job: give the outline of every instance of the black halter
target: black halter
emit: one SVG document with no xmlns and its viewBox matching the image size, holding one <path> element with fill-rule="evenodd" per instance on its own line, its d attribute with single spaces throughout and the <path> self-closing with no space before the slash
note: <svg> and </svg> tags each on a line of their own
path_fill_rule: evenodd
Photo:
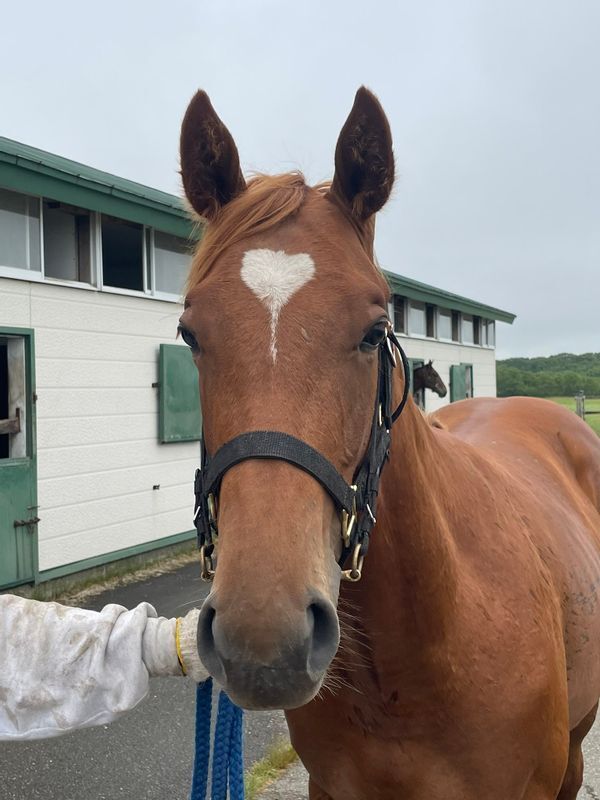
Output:
<svg viewBox="0 0 600 800">
<path fill-rule="evenodd" d="M 376 509 L 381 471 L 389 455 L 392 425 L 405 407 L 410 387 L 410 369 L 407 358 L 393 332 L 389 329 L 378 349 L 378 388 L 369 443 L 364 458 L 355 473 L 353 483 L 348 484 L 329 460 L 308 444 L 286 433 L 274 431 L 254 431 L 243 433 L 223 445 L 212 457 L 208 454 L 202 437 L 201 450 L 201 468 L 196 471 L 194 488 L 195 492 L 194 523 L 196 527 L 202 562 L 202 578 L 210 580 L 214 574 L 212 554 L 218 530 L 216 506 L 222 478 L 230 468 L 247 459 L 272 459 L 283 460 L 305 471 L 321 484 L 330 496 L 341 514 L 343 549 L 338 563 L 342 567 L 349 556 L 353 556 L 350 568 L 342 571 L 343 578 L 353 581 L 360 580 L 363 561 L 368 549 L 370 533 L 376 521 Z M 394 346 L 400 354 L 404 371 L 404 387 L 402 399 L 396 410 L 392 412 L 392 371 L 396 364 Z"/>
</svg>

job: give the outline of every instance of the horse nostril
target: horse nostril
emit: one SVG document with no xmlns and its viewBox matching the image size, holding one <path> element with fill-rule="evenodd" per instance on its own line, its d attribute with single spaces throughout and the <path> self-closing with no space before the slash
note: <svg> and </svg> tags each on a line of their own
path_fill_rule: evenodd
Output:
<svg viewBox="0 0 600 800">
<path fill-rule="evenodd" d="M 308 665 L 310 672 L 321 673 L 327 669 L 337 650 L 340 636 L 338 619 L 334 606 L 327 599 L 319 599 L 309 605 L 307 609 L 308 624 L 312 629 L 312 637 L 308 659 Z"/>
<path fill-rule="evenodd" d="M 215 641 L 216 611 L 209 598 L 204 602 L 199 616 L 198 631 L 198 649 L 201 660 L 212 676 L 216 678 L 219 682 L 224 683 L 224 667 L 221 658 L 218 653 Z"/>
</svg>

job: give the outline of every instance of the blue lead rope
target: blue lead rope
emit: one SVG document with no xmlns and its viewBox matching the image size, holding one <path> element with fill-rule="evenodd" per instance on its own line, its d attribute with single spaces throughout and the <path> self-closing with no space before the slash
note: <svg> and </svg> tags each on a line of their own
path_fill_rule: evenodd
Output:
<svg viewBox="0 0 600 800">
<path fill-rule="evenodd" d="M 229 788 L 229 800 L 244 800 L 242 723 L 243 719 L 243 710 L 234 704 L 222 690 L 219 695 L 217 718 L 214 737 L 211 782 L 211 800 L 227 800 Z M 212 710 L 212 678 L 197 686 L 196 703 L 196 719 L 195 752 L 190 800 L 206 800 L 207 796 L 210 749 L 210 737 Z"/>
</svg>

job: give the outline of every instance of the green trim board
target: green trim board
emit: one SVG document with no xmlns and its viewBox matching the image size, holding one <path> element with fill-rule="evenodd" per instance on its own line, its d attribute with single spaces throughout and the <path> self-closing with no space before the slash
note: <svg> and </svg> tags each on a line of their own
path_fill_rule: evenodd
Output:
<svg viewBox="0 0 600 800">
<path fill-rule="evenodd" d="M 159 440 L 163 443 L 170 443 L 190 441 L 199 441 L 201 437 L 202 421 L 200 403 L 198 373 L 193 361 L 190 350 L 187 346 L 174 344 L 161 344 L 159 351 Z"/>
<path fill-rule="evenodd" d="M 191 540 L 197 535 L 195 529 L 137 545 L 110 552 L 39 572 L 36 572 L 35 583 L 39 583 L 55 579 L 79 572 L 83 572 L 90 569 L 123 559 Z"/>
<path fill-rule="evenodd" d="M 199 227 L 193 225 L 183 201 L 178 197 L 52 154 L 0 136 L 0 184 L 6 188 L 56 200 L 142 224 L 185 238 L 199 239 L 200 234 Z"/>
<path fill-rule="evenodd" d="M 517 315 L 511 313 L 432 286 L 398 274 L 384 270 L 384 274 L 393 292 L 412 299 L 445 307 L 454 310 L 512 324 Z"/>
</svg>

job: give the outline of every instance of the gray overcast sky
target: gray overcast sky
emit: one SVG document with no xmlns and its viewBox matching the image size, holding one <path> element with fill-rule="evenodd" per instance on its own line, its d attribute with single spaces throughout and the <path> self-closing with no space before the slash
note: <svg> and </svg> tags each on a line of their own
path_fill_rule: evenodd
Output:
<svg viewBox="0 0 600 800">
<path fill-rule="evenodd" d="M 314 182 L 331 176 L 335 140 L 361 82 L 378 93 L 392 124 L 399 178 L 393 198 L 379 218 L 377 253 L 383 267 L 519 314 L 515 326 L 498 325 L 499 356 L 600 350 L 600 3 L 596 0 L 403 0 L 365 3 L 354 0 L 225 0 L 209 3 L 186 0 L 104 0 L 99 4 L 36 0 L 32 3 L 3 3 L 1 22 L 0 134 L 171 192 L 179 192 L 177 144 L 180 122 L 189 98 L 198 87 L 205 88 L 236 139 L 245 170 L 280 171 L 298 167 Z"/>
</svg>

